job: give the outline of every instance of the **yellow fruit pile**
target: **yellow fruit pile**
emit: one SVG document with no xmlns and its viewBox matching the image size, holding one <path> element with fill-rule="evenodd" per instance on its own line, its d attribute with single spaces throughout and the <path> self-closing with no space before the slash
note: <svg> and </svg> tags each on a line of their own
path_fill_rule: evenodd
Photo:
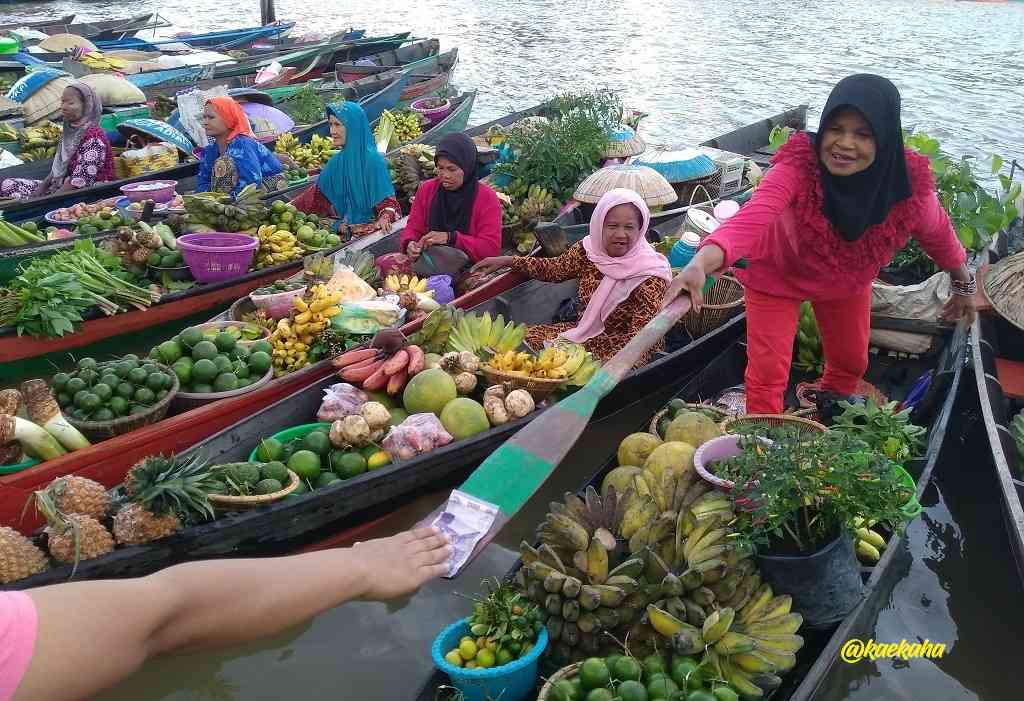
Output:
<svg viewBox="0 0 1024 701">
<path fill-rule="evenodd" d="M 56 148 L 62 134 L 61 127 L 51 122 L 45 122 L 38 126 L 27 128 L 18 135 L 21 152 L 19 157 L 26 162 L 42 160 L 53 157 L 56 152 Z"/>
<path fill-rule="evenodd" d="M 82 64 L 94 70 L 105 71 L 123 71 L 128 65 L 128 61 L 123 59 L 107 55 L 98 51 L 92 51 L 84 54 L 80 60 Z"/>
<path fill-rule="evenodd" d="M 284 133 L 278 139 L 275 146 L 275 153 L 286 154 L 292 157 L 299 166 L 307 170 L 313 170 L 321 168 L 338 151 L 334 148 L 332 138 L 314 134 L 308 144 L 302 144 L 292 133 Z"/>
<path fill-rule="evenodd" d="M 296 237 L 287 230 L 278 231 L 276 225 L 261 225 L 256 234 L 259 241 L 259 248 L 257 252 L 255 265 L 257 269 L 268 267 L 303 257 L 303 251 L 298 245 Z"/>
<path fill-rule="evenodd" d="M 537 357 L 529 353 L 510 350 L 496 354 L 488 361 L 487 366 L 501 372 L 543 379 L 558 379 L 567 380 L 576 385 L 584 384 L 599 366 L 583 346 L 576 344 L 561 344 L 545 348 Z"/>
<path fill-rule="evenodd" d="M 305 297 L 296 297 L 293 303 L 294 310 L 290 318 L 280 320 L 271 336 L 272 353 L 275 376 L 279 377 L 308 365 L 308 352 L 318 335 L 329 326 L 331 318 L 341 312 L 339 305 L 341 298 L 340 293 L 330 293 L 322 283 L 310 288 Z"/>
<path fill-rule="evenodd" d="M 427 282 L 427 278 L 419 278 L 415 275 L 404 275 L 388 274 L 384 281 L 382 292 L 389 293 L 414 292 L 424 294 L 433 294 L 432 290 L 428 291 L 426 286 Z"/>
</svg>

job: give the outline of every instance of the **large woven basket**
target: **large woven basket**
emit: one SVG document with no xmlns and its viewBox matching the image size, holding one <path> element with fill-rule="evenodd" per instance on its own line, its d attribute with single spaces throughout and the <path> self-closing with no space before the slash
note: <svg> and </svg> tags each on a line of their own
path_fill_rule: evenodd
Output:
<svg viewBox="0 0 1024 701">
<path fill-rule="evenodd" d="M 165 397 L 150 407 L 147 411 L 137 414 L 102 422 L 77 420 L 66 416 L 68 422 L 76 428 L 92 442 L 98 442 L 136 430 L 142 427 L 162 420 L 167 414 L 171 403 L 179 392 L 180 384 L 176 373 L 170 368 L 163 364 L 155 363 L 160 370 L 172 377 L 173 384 Z"/>
<path fill-rule="evenodd" d="M 574 663 L 560 669 L 547 679 L 541 689 L 537 697 L 537 701 L 550 701 L 553 688 L 557 682 L 564 679 L 571 680 L 576 676 L 582 663 Z"/>
<path fill-rule="evenodd" d="M 734 277 L 723 275 L 718 278 L 710 291 L 705 295 L 703 304 L 700 311 L 691 310 L 684 315 L 682 322 L 688 333 L 695 340 L 718 328 L 741 312 L 744 308 L 743 287 Z"/>
<path fill-rule="evenodd" d="M 828 427 L 810 419 L 793 415 L 759 414 L 749 414 L 726 419 L 719 425 L 724 434 L 739 433 L 754 427 L 763 427 L 786 428 L 793 430 L 802 435 L 811 436 L 826 432 Z"/>
<path fill-rule="evenodd" d="M 299 485 L 300 477 L 294 472 L 288 469 L 289 481 L 284 488 L 271 494 L 242 496 L 211 494 L 207 498 L 218 510 L 227 511 L 238 511 L 256 508 L 277 502 L 292 493 Z"/>
<path fill-rule="evenodd" d="M 529 392 L 536 401 L 544 399 L 565 386 L 567 380 L 561 379 L 554 379 L 525 377 L 495 370 L 485 366 L 480 369 L 489 385 L 509 384 L 515 389 L 523 389 Z"/>
</svg>

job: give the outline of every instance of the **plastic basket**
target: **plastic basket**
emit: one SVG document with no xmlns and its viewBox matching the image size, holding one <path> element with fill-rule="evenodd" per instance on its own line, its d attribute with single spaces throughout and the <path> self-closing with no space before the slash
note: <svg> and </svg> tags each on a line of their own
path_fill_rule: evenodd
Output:
<svg viewBox="0 0 1024 701">
<path fill-rule="evenodd" d="M 904 518 L 909 521 L 917 517 L 923 510 L 923 508 L 916 496 L 917 485 L 912 476 L 903 467 L 897 466 L 893 469 L 899 476 L 901 482 L 911 490 L 913 496 L 901 509 Z"/>
<path fill-rule="evenodd" d="M 329 430 L 332 424 L 327 422 L 322 422 L 318 423 L 313 423 L 296 426 L 278 432 L 268 437 L 278 441 L 283 444 L 295 439 L 300 439 L 317 429 L 323 428 Z M 258 448 L 258 444 L 250 452 L 248 460 L 252 462 L 258 462 L 256 454 Z"/>
<path fill-rule="evenodd" d="M 177 239 L 179 248 L 196 281 L 203 283 L 217 282 L 240 276 L 248 270 L 259 244 L 255 238 L 244 234 L 216 232 L 187 234 Z"/>
<path fill-rule="evenodd" d="M 446 118 L 450 113 L 452 109 L 452 104 L 450 100 L 444 100 L 442 105 L 438 107 L 424 107 L 425 103 L 438 100 L 434 97 L 425 97 L 413 101 L 410 106 L 411 110 L 427 119 L 432 124 L 436 124 Z"/>
<path fill-rule="evenodd" d="M 537 640 L 530 652 L 517 660 L 503 666 L 484 669 L 466 669 L 449 664 L 444 658 L 445 654 L 456 647 L 461 638 L 470 634 L 468 618 L 456 622 L 445 628 L 434 640 L 431 651 L 434 664 L 449 676 L 453 684 L 464 696 L 467 701 L 487 701 L 494 698 L 503 701 L 522 701 L 531 696 L 535 689 L 538 677 L 538 660 L 548 645 L 547 628 L 542 628 Z"/>
<path fill-rule="evenodd" d="M 26 456 L 22 462 L 14 464 L 0 465 L 0 475 L 4 475 L 13 474 L 22 471 L 40 464 L 40 460 Z"/>
</svg>

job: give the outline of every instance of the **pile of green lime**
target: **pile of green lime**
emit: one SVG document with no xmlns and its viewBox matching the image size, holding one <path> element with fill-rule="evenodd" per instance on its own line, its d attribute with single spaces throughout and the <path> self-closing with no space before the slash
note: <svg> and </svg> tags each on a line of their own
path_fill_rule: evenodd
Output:
<svg viewBox="0 0 1024 701">
<path fill-rule="evenodd" d="M 653 654 L 641 661 L 633 657 L 615 654 L 603 658 L 588 658 L 579 667 L 575 677 L 557 680 L 548 694 L 549 701 L 738 701 L 740 695 L 728 685 L 715 680 L 715 674 L 692 657 L 676 655 L 667 658 L 661 655 Z"/>
<path fill-rule="evenodd" d="M 275 224 L 278 231 L 286 230 L 296 235 L 296 239 L 301 243 L 311 248 L 332 248 L 340 245 L 340 237 L 326 228 L 326 222 L 322 222 L 318 216 L 304 213 L 300 211 L 293 205 L 282 200 L 277 200 L 271 204 L 271 210 L 270 223 Z"/>
<path fill-rule="evenodd" d="M 164 246 L 162 246 L 152 252 L 147 260 L 147 264 L 152 267 L 169 268 L 183 267 L 185 265 L 182 253 L 178 250 L 173 250 Z"/>
<path fill-rule="evenodd" d="M 317 427 L 303 436 L 283 442 L 273 437 L 263 438 L 256 447 L 254 458 L 260 462 L 281 462 L 300 477 L 300 487 L 292 493 L 296 495 L 315 490 L 336 482 L 352 478 L 369 471 L 381 468 L 390 463 L 390 456 L 374 444 L 360 450 L 353 449 L 341 450 L 334 447 L 330 440 L 328 427 Z"/>
<path fill-rule="evenodd" d="M 281 491 L 290 481 L 288 470 L 284 464 L 278 461 L 260 462 L 244 462 L 230 463 L 214 466 L 211 470 L 220 479 L 212 486 L 212 493 L 237 496 L 266 495 Z"/>
<path fill-rule="evenodd" d="M 165 367 L 130 354 L 118 360 L 100 362 L 88 357 L 80 359 L 73 371 L 56 373 L 52 378 L 51 385 L 59 405 L 67 417 L 83 421 L 109 421 L 119 418 L 136 415 L 147 411 L 155 404 L 164 399 L 174 386 L 174 379 Z"/>
<path fill-rule="evenodd" d="M 223 327 L 204 330 L 194 327 L 186 329 L 177 336 L 153 348 L 148 355 L 170 366 L 177 375 L 183 392 L 202 394 L 226 392 L 245 388 L 262 379 L 272 366 L 272 348 L 269 342 L 261 340 L 248 344 L 240 343 L 247 334 L 258 336 L 263 332 L 255 325 L 238 326 L 228 325 Z"/>
</svg>

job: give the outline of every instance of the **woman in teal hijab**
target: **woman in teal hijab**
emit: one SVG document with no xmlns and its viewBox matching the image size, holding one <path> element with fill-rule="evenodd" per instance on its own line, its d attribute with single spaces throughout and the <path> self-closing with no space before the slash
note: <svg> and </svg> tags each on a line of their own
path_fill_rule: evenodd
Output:
<svg viewBox="0 0 1024 701">
<path fill-rule="evenodd" d="M 336 219 L 335 231 L 357 236 L 378 232 L 389 233 L 394 221 L 400 217 L 400 209 L 385 159 L 378 153 L 366 115 L 361 106 L 352 102 L 327 105 L 327 116 L 334 147 L 340 149 L 325 165 L 315 183 L 292 202 L 301 212 Z"/>
</svg>

